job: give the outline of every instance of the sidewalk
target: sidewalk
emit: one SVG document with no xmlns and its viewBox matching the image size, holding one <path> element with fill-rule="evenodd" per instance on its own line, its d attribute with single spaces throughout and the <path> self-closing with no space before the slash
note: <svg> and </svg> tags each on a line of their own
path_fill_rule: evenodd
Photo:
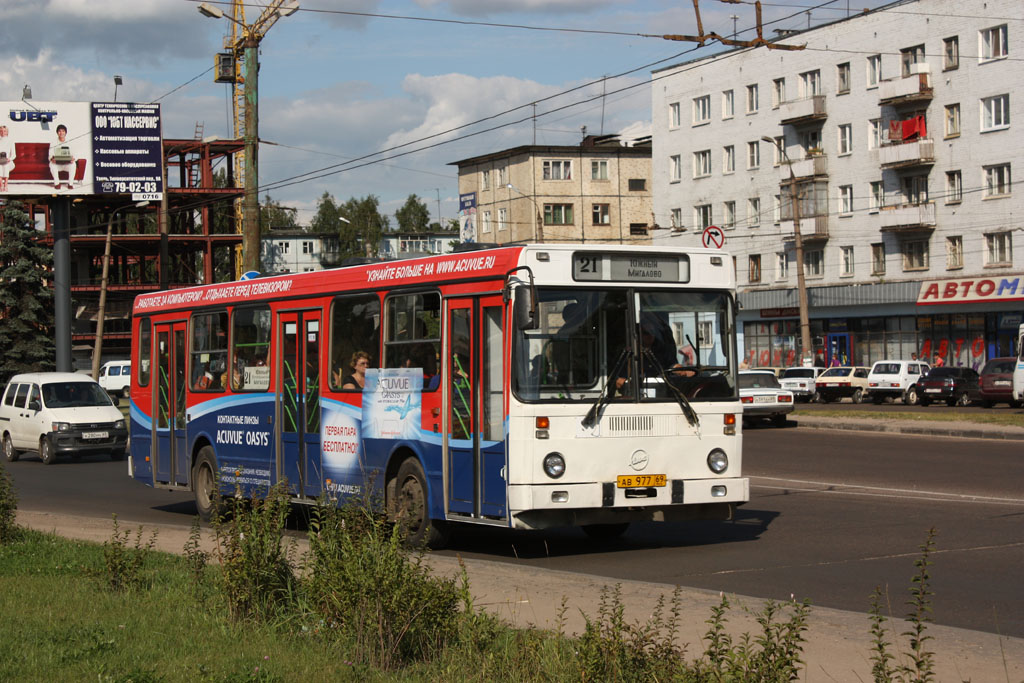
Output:
<svg viewBox="0 0 1024 683">
<path fill-rule="evenodd" d="M 647 621 L 659 597 L 670 600 L 673 586 L 635 581 L 613 581 L 573 573 L 512 565 L 486 560 L 469 560 L 429 554 L 425 562 L 439 574 L 458 578 L 464 564 L 475 603 L 518 627 L 556 628 L 564 600 L 565 631 L 578 634 L 586 624 L 581 613 L 597 618 L 601 591 L 619 583 L 628 621 Z M 806 663 L 801 681 L 871 681 L 871 641 L 865 596 L 865 614 L 813 606 L 803 656 Z M 936 681 L 1024 681 L 1024 639 L 1002 637 L 988 633 L 930 625 L 928 648 L 935 652 Z M 18 523 L 26 527 L 98 543 L 110 539 L 112 528 L 111 520 L 85 519 L 51 513 L 18 511 Z M 689 657 L 694 657 L 703 649 L 701 641 L 712 606 L 721 601 L 719 593 L 687 587 L 681 591 L 682 614 L 680 636 Z M 756 637 L 758 625 L 743 607 L 755 613 L 763 608 L 763 599 L 731 595 L 728 628 L 734 639 L 746 631 Z M 144 525 L 158 531 L 157 550 L 180 554 L 188 538 L 189 529 L 165 525 Z M 904 651 L 906 640 L 896 635 L 908 629 L 903 622 L 889 622 L 893 641 Z M 130 520 L 119 519 L 120 528 L 135 531 Z M 213 546 L 208 530 L 203 536 L 207 550 Z M 299 553 L 304 551 L 305 541 L 299 541 Z"/>
<path fill-rule="evenodd" d="M 800 428 L 863 431 L 975 439 L 1016 440 L 1024 440 L 1024 427 L 982 423 L 967 421 L 944 421 L 901 419 L 872 419 L 852 417 L 817 416 L 805 414 L 790 415 L 789 420 L 796 422 Z"/>
</svg>

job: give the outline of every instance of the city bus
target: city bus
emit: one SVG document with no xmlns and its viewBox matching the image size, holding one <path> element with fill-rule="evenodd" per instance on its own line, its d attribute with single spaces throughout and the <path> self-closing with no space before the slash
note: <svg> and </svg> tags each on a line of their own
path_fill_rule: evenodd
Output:
<svg viewBox="0 0 1024 683">
<path fill-rule="evenodd" d="M 741 404 L 737 393 L 736 308 L 732 260 L 716 250 L 657 247 L 527 244 L 281 275 L 143 294 L 133 302 L 129 476 L 154 488 L 193 491 L 199 515 L 208 519 L 219 495 L 255 496 L 280 483 L 295 502 L 374 500 L 404 526 L 411 542 L 440 546 L 459 523 L 525 529 L 577 526 L 596 539 L 617 536 L 633 521 L 727 520 L 749 497 L 749 481 L 742 476 Z"/>
</svg>

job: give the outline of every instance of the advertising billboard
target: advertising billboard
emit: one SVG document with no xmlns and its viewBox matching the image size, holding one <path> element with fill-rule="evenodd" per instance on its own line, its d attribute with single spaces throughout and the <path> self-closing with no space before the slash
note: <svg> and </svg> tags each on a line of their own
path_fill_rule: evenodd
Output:
<svg viewBox="0 0 1024 683">
<path fill-rule="evenodd" d="M 1 103 L 6 115 L 0 121 L 0 195 L 66 194 L 71 195 L 112 194 L 132 194 L 137 201 L 161 199 L 163 190 L 161 177 L 162 159 L 160 104 L 62 102 L 26 101 Z"/>
</svg>

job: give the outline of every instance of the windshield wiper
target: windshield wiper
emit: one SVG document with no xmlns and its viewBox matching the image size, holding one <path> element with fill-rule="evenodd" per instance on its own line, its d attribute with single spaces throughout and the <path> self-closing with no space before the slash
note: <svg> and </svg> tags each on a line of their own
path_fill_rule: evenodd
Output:
<svg viewBox="0 0 1024 683">
<path fill-rule="evenodd" d="M 596 424 L 598 419 L 600 410 L 605 401 L 610 395 L 614 388 L 608 389 L 612 384 L 613 380 L 618 378 L 620 370 L 625 360 L 632 357 L 633 353 L 632 348 L 626 347 L 622 351 L 613 368 L 606 379 L 604 386 L 603 386 L 597 399 L 583 419 L 581 424 L 585 427 L 589 428 Z"/>
<path fill-rule="evenodd" d="M 700 425 L 699 418 L 686 397 L 674 384 L 667 375 L 666 371 L 650 349 L 643 349 L 644 356 L 651 361 L 653 367 L 658 369 L 664 382 L 672 391 L 682 409 L 684 415 L 691 426 L 699 429 Z"/>
</svg>

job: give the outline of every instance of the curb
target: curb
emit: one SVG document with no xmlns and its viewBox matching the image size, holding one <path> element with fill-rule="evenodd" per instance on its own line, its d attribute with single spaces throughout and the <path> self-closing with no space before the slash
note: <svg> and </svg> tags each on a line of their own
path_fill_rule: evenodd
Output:
<svg viewBox="0 0 1024 683">
<path fill-rule="evenodd" d="M 820 418 L 808 416 L 799 416 L 792 419 L 801 427 L 815 429 L 876 432 L 924 436 L 932 436 L 974 439 L 1024 441 L 1024 430 L 1012 431 L 995 428 L 960 428 L 942 427 L 940 423 L 918 424 L 879 422 L 863 420 Z"/>
</svg>

